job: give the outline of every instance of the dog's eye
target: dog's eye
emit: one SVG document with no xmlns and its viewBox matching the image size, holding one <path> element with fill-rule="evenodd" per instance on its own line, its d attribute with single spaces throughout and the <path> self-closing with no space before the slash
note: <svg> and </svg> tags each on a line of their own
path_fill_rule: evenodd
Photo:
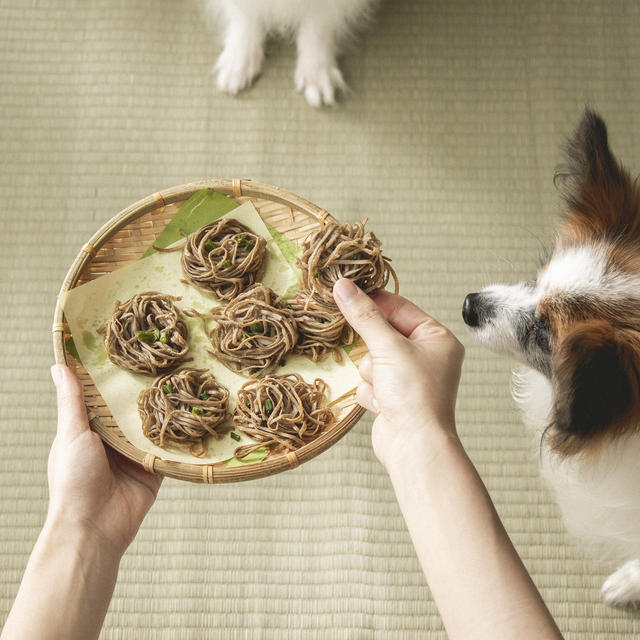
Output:
<svg viewBox="0 0 640 640">
<path fill-rule="evenodd" d="M 549 327 L 545 318 L 536 318 L 534 325 L 534 335 L 537 346 L 547 353 L 550 351 L 549 332 Z"/>
</svg>

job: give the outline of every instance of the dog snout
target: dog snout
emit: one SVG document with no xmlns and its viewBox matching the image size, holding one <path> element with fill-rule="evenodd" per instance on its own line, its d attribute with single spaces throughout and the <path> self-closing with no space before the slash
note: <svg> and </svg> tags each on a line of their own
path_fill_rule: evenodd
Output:
<svg viewBox="0 0 640 640">
<path fill-rule="evenodd" d="M 486 300 L 482 297 L 480 293 L 471 293 L 466 296 L 463 304 L 462 315 L 464 322 L 470 327 L 479 327 L 486 319 L 490 313 L 490 306 Z"/>
</svg>

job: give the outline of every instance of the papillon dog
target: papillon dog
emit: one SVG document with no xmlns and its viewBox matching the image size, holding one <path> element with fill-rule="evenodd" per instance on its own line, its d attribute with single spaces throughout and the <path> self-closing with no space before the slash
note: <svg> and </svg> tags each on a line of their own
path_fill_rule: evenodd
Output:
<svg viewBox="0 0 640 640">
<path fill-rule="evenodd" d="M 355 30 L 364 24 L 378 0 L 204 0 L 206 9 L 211 16 L 221 18 L 224 30 L 224 47 L 214 67 L 219 88 L 227 93 L 236 94 L 251 85 L 262 69 L 266 37 L 271 33 L 276 33 L 295 36 L 298 55 L 295 77 L 296 89 L 303 94 L 309 104 L 316 107 L 335 104 L 337 91 L 345 91 L 346 87 L 337 59 Z"/>
<path fill-rule="evenodd" d="M 514 396 L 521 409 L 525 424 L 538 433 L 542 473 L 555 494 L 569 532 L 624 564 L 603 583 L 602 592 L 606 603 L 622 606 L 640 603 L 640 187 L 610 152 L 605 122 L 588 108 L 567 145 L 566 162 L 555 177 L 566 207 L 551 257 L 540 266 L 535 280 L 514 285 L 493 285 L 465 297 L 462 316 L 474 337 L 484 346 L 517 359 L 523 368 L 514 374 Z"/>
</svg>

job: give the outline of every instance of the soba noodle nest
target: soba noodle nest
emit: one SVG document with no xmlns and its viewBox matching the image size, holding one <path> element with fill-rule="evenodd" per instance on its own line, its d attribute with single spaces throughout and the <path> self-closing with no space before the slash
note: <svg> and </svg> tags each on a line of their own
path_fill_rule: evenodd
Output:
<svg viewBox="0 0 640 640">
<path fill-rule="evenodd" d="M 107 354 L 111 362 L 129 371 L 149 375 L 156 375 L 185 361 L 185 357 L 189 349 L 187 341 L 188 329 L 173 302 L 181 299 L 153 291 L 149 291 L 135 295 L 124 303 L 116 302 L 112 316 L 97 330 L 101 333 L 105 332 L 104 343 Z"/>
<path fill-rule="evenodd" d="M 227 416 L 229 391 L 215 380 L 214 376 L 205 369 L 192 369 L 186 368 L 174 373 L 159 377 L 147 388 L 141 391 L 138 398 L 138 410 L 142 423 L 143 434 L 157 446 L 164 447 L 168 445 L 188 449 L 192 455 L 200 456 L 206 452 L 204 437 L 213 436 L 218 439 L 230 430 L 230 426 L 220 426 Z M 200 451 L 194 448 L 200 443 Z"/>
<path fill-rule="evenodd" d="M 340 346 L 354 342 L 355 333 L 335 304 L 329 304 L 321 298 L 303 290 L 295 300 L 289 303 L 297 323 L 299 334 L 298 341 L 295 348 L 296 352 L 306 355 L 315 363 L 328 352 L 333 350 L 334 358 L 338 363 L 342 360 Z"/>
<path fill-rule="evenodd" d="M 233 219 L 224 218 L 216 222 L 204 226 L 188 238 L 181 259 L 183 271 L 188 281 L 198 289 L 215 294 L 219 299 L 232 299 L 257 281 L 262 273 L 266 254 L 266 239 L 252 232 L 248 227 Z"/>
<path fill-rule="evenodd" d="M 281 299 L 270 289 L 262 284 L 256 284 L 223 307 L 212 310 L 210 317 L 216 321 L 217 325 L 209 335 L 213 348 L 212 354 L 230 369 L 256 377 L 284 361 L 285 357 L 295 346 L 298 336 L 295 319 L 292 311 L 281 307 Z"/>
<path fill-rule="evenodd" d="M 367 294 L 385 288 L 391 276 L 394 280 L 397 294 L 398 281 L 389 259 L 382 254 L 381 243 L 373 232 L 363 230 L 366 220 L 352 225 L 333 222 L 326 222 L 317 230 L 310 233 L 302 243 L 303 251 L 297 261 L 297 266 L 301 269 L 303 289 L 315 294 L 328 303 L 335 304 L 332 292 L 334 283 L 342 277 L 351 279 Z"/>
<path fill-rule="evenodd" d="M 316 379 L 313 384 L 306 383 L 299 374 L 292 373 L 284 375 L 271 375 L 245 383 L 238 392 L 237 404 L 233 416 L 233 420 L 236 428 L 261 444 L 244 445 L 236 449 L 235 457 L 243 457 L 260 446 L 275 444 L 277 450 L 293 450 L 311 441 L 325 429 L 330 428 L 336 421 L 333 411 L 329 408 L 326 393 L 326 383 L 320 379 Z"/>
</svg>

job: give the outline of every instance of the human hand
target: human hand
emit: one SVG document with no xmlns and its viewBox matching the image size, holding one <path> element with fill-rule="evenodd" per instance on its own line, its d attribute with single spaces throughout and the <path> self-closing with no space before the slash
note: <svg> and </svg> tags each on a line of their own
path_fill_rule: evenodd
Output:
<svg viewBox="0 0 640 640">
<path fill-rule="evenodd" d="M 401 459 L 412 447 L 426 445 L 422 450 L 433 451 L 432 445 L 441 436 L 457 438 L 455 423 L 455 405 L 464 352 L 464 347 L 451 332 L 408 300 L 381 290 L 369 298 L 349 280 L 341 279 L 333 286 L 334 297 L 343 315 L 368 346 L 369 352 L 362 360 L 359 368 L 362 379 L 357 391 L 357 400 L 364 407 L 377 414 L 372 431 L 372 444 L 378 459 L 387 467 L 392 459 Z"/>
<path fill-rule="evenodd" d="M 135 536 L 144 517 L 156 498 L 163 476 L 149 473 L 114 450 L 104 445 L 98 434 L 90 430 L 80 383 L 70 369 L 61 365 L 54 365 L 50 371 L 57 389 L 58 417 L 57 433 L 49 453 L 48 472 L 50 499 L 47 522 L 81 529 L 88 534 L 97 536 L 100 543 L 116 554 L 122 555 Z"/>
</svg>

